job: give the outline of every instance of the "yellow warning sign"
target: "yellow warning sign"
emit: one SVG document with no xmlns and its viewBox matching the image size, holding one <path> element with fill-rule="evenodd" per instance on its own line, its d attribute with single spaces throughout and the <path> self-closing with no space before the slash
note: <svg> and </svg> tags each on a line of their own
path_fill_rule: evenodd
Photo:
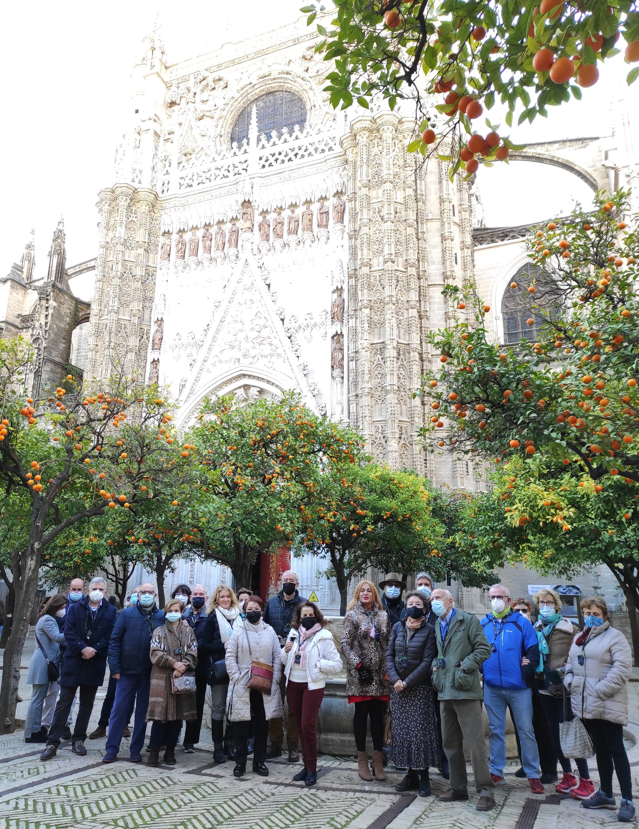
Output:
<svg viewBox="0 0 639 829">
<path fill-rule="evenodd" d="M 313 591 L 310 596 L 308 600 L 309 601 L 315 603 L 319 603 L 319 599 L 315 591 Z"/>
</svg>

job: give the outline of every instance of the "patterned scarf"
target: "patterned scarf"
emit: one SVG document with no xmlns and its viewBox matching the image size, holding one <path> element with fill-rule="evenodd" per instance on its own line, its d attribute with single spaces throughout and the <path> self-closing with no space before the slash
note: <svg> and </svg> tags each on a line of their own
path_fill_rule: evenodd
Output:
<svg viewBox="0 0 639 829">
<path fill-rule="evenodd" d="M 538 673 L 543 673 L 544 663 L 544 657 L 549 656 L 549 650 L 548 641 L 553 631 L 555 626 L 562 618 L 561 613 L 556 613 L 545 620 L 547 624 L 540 623 L 535 629 L 536 635 L 538 640 L 540 657 L 539 665 L 536 671 Z"/>
<path fill-rule="evenodd" d="M 308 630 L 300 626 L 299 633 L 300 643 L 299 647 L 300 659 L 301 668 L 306 666 L 306 650 L 308 643 L 316 633 L 318 633 L 322 628 L 318 621 L 313 627 Z"/>
</svg>

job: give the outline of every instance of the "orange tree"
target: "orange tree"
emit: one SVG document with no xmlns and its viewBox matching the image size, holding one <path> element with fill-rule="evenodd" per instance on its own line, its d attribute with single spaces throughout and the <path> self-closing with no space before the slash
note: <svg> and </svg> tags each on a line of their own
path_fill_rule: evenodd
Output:
<svg viewBox="0 0 639 829">
<path fill-rule="evenodd" d="M 600 64 L 624 48 L 626 63 L 639 62 L 639 15 L 635 0 L 583 0 L 576 2 L 557 0 L 524 3 L 511 0 L 336 0 L 329 24 L 319 0 L 302 8 L 311 25 L 320 14 L 317 28 L 322 38 L 316 47 L 333 66 L 326 88 L 333 106 L 347 108 L 355 102 L 367 109 L 372 98 L 383 95 L 392 110 L 401 98 L 414 102 L 417 138 L 407 149 L 427 155 L 437 152 L 452 160 L 451 176 L 461 167 L 470 175 L 482 164 L 505 160 L 513 146 L 486 118 L 488 133 L 481 136 L 476 125 L 498 102 L 506 109 L 506 126 L 510 128 L 516 115 L 519 123 L 548 115 L 548 108 L 582 97 L 581 89 L 597 83 Z M 639 74 L 639 67 L 630 70 L 627 83 L 632 83 Z"/>
<path fill-rule="evenodd" d="M 202 465 L 211 477 L 200 484 L 197 511 L 200 520 L 192 525 L 200 535 L 196 545 L 205 557 L 221 562 L 230 568 L 238 585 L 250 584 L 252 568 L 259 554 L 283 547 L 290 548 L 301 525 L 301 506 L 310 502 L 319 484 L 322 470 L 328 465 L 341 469 L 353 464 L 362 452 L 362 437 L 327 418 L 313 414 L 294 393 L 287 393 L 280 401 L 260 400 L 248 406 L 236 406 L 231 396 L 205 402 L 199 416 L 199 422 L 186 437 L 197 448 Z"/>
<path fill-rule="evenodd" d="M 176 459 L 167 452 L 167 442 L 171 441 L 169 408 L 153 388 L 140 387 L 125 378 L 115 378 L 100 389 L 86 394 L 70 380 L 37 401 L 26 396 L 26 379 L 32 368 L 33 352 L 24 340 L 17 338 L 12 340 L 0 340 L 0 490 L 5 498 L 21 492 L 24 511 L 11 510 L 11 517 L 28 527 L 20 544 L 13 548 L 8 564 L 14 584 L 15 600 L 12 629 L 5 649 L 0 706 L 0 732 L 5 733 L 15 730 L 15 710 L 22 652 L 37 588 L 40 569 L 47 547 L 60 535 L 81 521 L 111 510 L 128 509 L 140 499 L 145 481 L 170 481 L 177 467 L 189 461 L 180 453 Z"/>
<path fill-rule="evenodd" d="M 455 542 L 472 556 L 500 555 L 512 562 L 519 561 L 539 572 L 572 577 L 597 565 L 606 565 L 624 594 L 628 608 L 636 662 L 639 658 L 639 521 L 639 494 L 616 475 L 603 488 L 575 465 L 565 466 L 555 459 L 536 455 L 531 461 L 514 457 L 491 476 L 494 486 L 491 492 L 482 494 L 466 503 Z"/>
<path fill-rule="evenodd" d="M 434 350 L 440 354 L 440 369 L 427 371 L 420 393 L 429 395 L 432 416 L 423 436 L 429 451 L 448 451 L 501 462 L 513 456 L 528 458 L 540 452 L 566 466 L 575 464 L 601 487 L 618 475 L 629 486 L 639 482 L 637 372 L 639 341 L 639 302 L 634 291 L 639 272 L 635 259 L 639 242 L 637 232 L 621 220 L 627 204 L 627 194 L 619 193 L 607 201 L 598 194 L 593 211 L 578 211 L 559 225 L 553 221 L 530 239 L 530 257 L 539 277 L 526 290 L 533 299 L 529 323 L 541 322 L 537 343 L 526 340 L 504 347 L 492 341 L 484 321 L 489 308 L 468 293 L 460 299 L 459 308 L 476 301 L 475 318 L 469 322 L 461 320 L 429 337 Z M 507 290 L 522 290 L 515 282 Z"/>
</svg>

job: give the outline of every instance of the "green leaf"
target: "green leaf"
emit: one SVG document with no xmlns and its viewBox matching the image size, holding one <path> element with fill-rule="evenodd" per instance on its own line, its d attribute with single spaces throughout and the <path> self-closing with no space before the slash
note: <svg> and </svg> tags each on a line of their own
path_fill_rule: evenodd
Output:
<svg viewBox="0 0 639 829">
<path fill-rule="evenodd" d="M 315 12 L 316 10 L 314 5 L 311 5 L 303 7 L 299 10 L 304 14 L 309 14 Z"/>
<path fill-rule="evenodd" d="M 366 109 L 369 109 L 369 104 L 368 100 L 364 97 L 360 95 L 357 99 L 357 100 L 360 105 L 361 106 Z"/>
<path fill-rule="evenodd" d="M 420 146 L 422 143 L 421 139 L 417 139 L 409 143 L 406 149 L 407 153 L 412 153 L 416 151 Z"/>
<path fill-rule="evenodd" d="M 630 85 L 639 77 L 639 67 L 636 67 L 630 71 L 627 77 L 627 84 Z"/>
<path fill-rule="evenodd" d="M 316 18 L 317 14 L 316 12 L 312 12 L 307 19 L 307 26 L 309 26 L 313 23 Z"/>
<path fill-rule="evenodd" d="M 319 24 L 317 26 L 317 30 L 322 36 L 326 36 L 327 35 L 327 31 L 323 25 Z"/>
<path fill-rule="evenodd" d="M 513 112 L 513 110 L 509 110 L 506 115 L 505 119 L 508 126 L 512 128 Z"/>
</svg>

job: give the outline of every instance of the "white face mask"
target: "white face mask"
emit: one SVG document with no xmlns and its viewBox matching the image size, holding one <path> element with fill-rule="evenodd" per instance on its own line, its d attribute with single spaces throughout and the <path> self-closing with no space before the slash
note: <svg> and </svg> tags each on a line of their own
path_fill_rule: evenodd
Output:
<svg viewBox="0 0 639 829">
<path fill-rule="evenodd" d="M 64 607 L 56 612 L 56 616 L 59 618 L 63 618 L 64 617 L 66 613 L 66 609 Z"/>
<path fill-rule="evenodd" d="M 188 602 L 188 598 L 186 595 L 182 594 L 176 594 L 175 599 L 181 601 L 186 605 Z"/>
<path fill-rule="evenodd" d="M 103 597 L 103 593 L 99 590 L 94 590 L 89 593 L 89 597 L 91 602 L 96 603 L 101 602 L 101 601 Z"/>
<path fill-rule="evenodd" d="M 431 588 L 427 585 L 421 585 L 417 587 L 417 591 L 421 592 L 428 598 L 430 597 L 432 592 Z"/>
<path fill-rule="evenodd" d="M 506 607 L 506 603 L 501 599 L 491 599 L 491 605 L 493 612 L 499 614 L 503 612 Z"/>
</svg>

